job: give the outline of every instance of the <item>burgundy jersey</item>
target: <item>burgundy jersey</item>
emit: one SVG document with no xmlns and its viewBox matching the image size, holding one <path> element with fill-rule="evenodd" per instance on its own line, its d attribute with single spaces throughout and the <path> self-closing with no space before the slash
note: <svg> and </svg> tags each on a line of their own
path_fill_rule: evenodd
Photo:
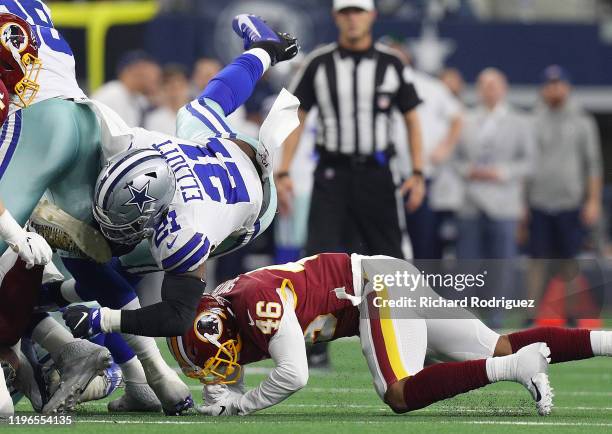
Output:
<svg viewBox="0 0 612 434">
<path fill-rule="evenodd" d="M 268 351 L 268 343 L 277 330 L 284 312 L 282 300 L 293 300 L 297 318 L 304 333 L 305 341 L 309 343 L 332 340 L 341 337 L 357 335 L 359 330 L 359 310 L 347 300 L 338 298 L 334 290 L 342 287 L 347 294 L 354 295 L 352 270 L 350 257 L 345 254 L 333 254 L 329 253 L 302 259 L 298 262 L 262 268 L 242 275 L 217 287 L 213 293 L 228 300 L 235 315 L 242 342 L 239 363 L 245 364 L 270 357 Z"/>
</svg>

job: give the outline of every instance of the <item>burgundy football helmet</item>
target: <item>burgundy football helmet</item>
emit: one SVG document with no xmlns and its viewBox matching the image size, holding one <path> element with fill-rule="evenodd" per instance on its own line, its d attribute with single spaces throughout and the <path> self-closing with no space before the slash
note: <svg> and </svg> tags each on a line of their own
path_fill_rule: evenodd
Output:
<svg viewBox="0 0 612 434">
<path fill-rule="evenodd" d="M 31 104 L 39 90 L 38 78 L 42 65 L 38 57 L 39 41 L 31 26 L 24 19 L 9 13 L 0 13 L 0 78 L 5 84 L 10 93 L 15 95 L 20 99 L 16 104 L 22 107 L 26 107 Z"/>
<path fill-rule="evenodd" d="M 168 346 L 186 376 L 199 379 L 203 384 L 232 384 L 240 379 L 241 367 L 238 363 L 241 342 L 234 314 L 226 300 L 220 297 L 206 294 L 202 296 L 194 322 L 193 327 L 182 336 L 167 338 Z"/>
</svg>

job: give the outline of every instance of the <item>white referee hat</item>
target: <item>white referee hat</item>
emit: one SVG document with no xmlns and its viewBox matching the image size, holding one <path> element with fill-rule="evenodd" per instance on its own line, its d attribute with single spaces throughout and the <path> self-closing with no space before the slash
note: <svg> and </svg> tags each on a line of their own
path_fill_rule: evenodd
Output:
<svg viewBox="0 0 612 434">
<path fill-rule="evenodd" d="M 338 11 L 347 8 L 352 8 L 350 7 L 362 9 L 366 11 L 371 11 L 375 9 L 374 0 L 334 0 L 333 5 L 333 10 Z"/>
</svg>

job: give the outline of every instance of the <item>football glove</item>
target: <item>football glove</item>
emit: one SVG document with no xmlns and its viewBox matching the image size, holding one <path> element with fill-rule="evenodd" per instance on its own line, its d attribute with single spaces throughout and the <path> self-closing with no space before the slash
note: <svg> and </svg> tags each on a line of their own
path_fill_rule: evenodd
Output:
<svg viewBox="0 0 612 434">
<path fill-rule="evenodd" d="M 91 308 L 81 305 L 76 305 L 65 309 L 62 316 L 66 324 L 70 329 L 75 338 L 89 338 L 102 333 L 101 323 L 102 315 L 101 309 L 97 308 Z"/>
<path fill-rule="evenodd" d="M 0 216 L 0 238 L 4 239 L 9 246 L 13 249 L 26 264 L 26 268 L 30 269 L 35 265 L 45 265 L 51 261 L 52 251 L 50 247 L 44 239 L 39 235 L 33 232 L 27 232 L 17 223 L 7 209 Z"/>
<path fill-rule="evenodd" d="M 205 405 L 196 407 L 196 410 L 201 414 L 211 416 L 232 416 L 240 414 L 239 413 L 238 403 L 243 394 L 230 389 L 225 385 L 217 384 L 215 385 L 204 385 L 202 394 Z"/>
</svg>

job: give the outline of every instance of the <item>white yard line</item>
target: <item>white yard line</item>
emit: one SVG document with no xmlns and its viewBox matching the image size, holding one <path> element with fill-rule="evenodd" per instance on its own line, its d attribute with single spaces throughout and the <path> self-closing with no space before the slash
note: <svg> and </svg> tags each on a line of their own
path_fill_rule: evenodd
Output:
<svg viewBox="0 0 612 434">
<path fill-rule="evenodd" d="M 285 421 L 262 421 L 254 418 L 250 420 L 244 418 L 238 417 L 231 419 L 225 417 L 195 421 L 182 421 L 162 420 L 158 421 L 136 420 L 124 420 L 106 419 L 74 420 L 74 424 L 91 424 L 104 423 L 127 424 L 125 425 L 136 424 L 141 425 L 145 424 L 162 425 L 203 425 L 225 423 L 233 419 L 240 424 L 275 424 L 279 425 L 294 424 L 303 424 L 303 420 Z M 612 427 L 612 423 L 580 422 L 540 422 L 518 421 L 435 421 L 436 424 L 455 425 L 498 425 L 531 426 L 542 426 L 603 427 L 605 428 Z M 340 424 L 355 424 L 359 425 L 364 424 L 380 425 L 387 424 L 429 424 L 433 422 L 429 421 L 416 421 L 399 417 L 394 420 L 378 421 L 367 421 L 357 420 L 353 422 L 349 421 L 340 421 L 335 423 Z"/>
<path fill-rule="evenodd" d="M 375 393 L 374 388 L 337 388 L 309 387 L 308 386 L 299 392 L 300 394 L 309 393 L 335 393 L 342 394 L 365 393 Z M 612 392 L 568 391 L 560 391 L 556 388 L 555 393 L 556 397 L 576 396 L 585 397 L 593 396 L 594 397 L 612 397 Z M 519 389 L 515 391 L 509 390 L 488 390 L 476 390 L 469 393 L 473 394 L 502 395 L 525 395 L 525 391 Z M 196 391 L 201 391 L 202 387 L 198 385 L 191 385 L 189 389 Z"/>
</svg>

